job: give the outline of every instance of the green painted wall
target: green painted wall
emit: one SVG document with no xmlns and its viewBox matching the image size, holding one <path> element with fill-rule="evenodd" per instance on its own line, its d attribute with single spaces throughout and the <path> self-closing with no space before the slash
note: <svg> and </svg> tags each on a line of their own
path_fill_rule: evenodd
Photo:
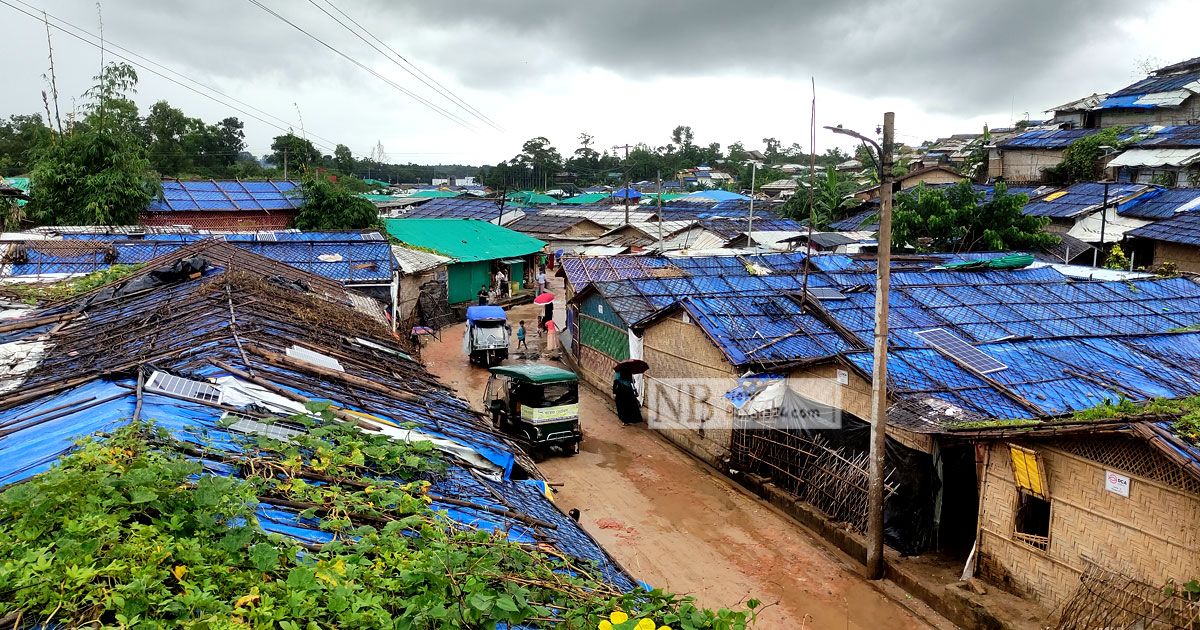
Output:
<svg viewBox="0 0 1200 630">
<path fill-rule="evenodd" d="M 475 301 L 481 285 L 491 286 L 492 280 L 490 272 L 491 266 L 490 261 L 476 261 L 478 262 L 458 263 L 448 266 L 448 299 L 451 304 Z"/>
</svg>

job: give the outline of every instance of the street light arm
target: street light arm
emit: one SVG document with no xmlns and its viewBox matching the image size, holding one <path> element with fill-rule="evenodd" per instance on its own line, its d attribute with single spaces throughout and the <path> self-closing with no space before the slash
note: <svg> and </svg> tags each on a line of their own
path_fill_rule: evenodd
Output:
<svg viewBox="0 0 1200 630">
<path fill-rule="evenodd" d="M 824 128 L 834 133 L 850 136 L 874 147 L 878 155 L 882 155 L 882 149 L 880 145 L 872 139 L 852 130 L 831 126 L 824 126 Z"/>
</svg>

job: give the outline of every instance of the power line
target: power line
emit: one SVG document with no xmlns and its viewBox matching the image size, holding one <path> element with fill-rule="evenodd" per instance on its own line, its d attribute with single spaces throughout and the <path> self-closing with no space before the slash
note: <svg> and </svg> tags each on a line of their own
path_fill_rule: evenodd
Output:
<svg viewBox="0 0 1200 630">
<path fill-rule="evenodd" d="M 102 42 L 105 48 L 114 48 L 122 51 L 205 89 L 290 127 L 297 126 L 294 122 L 281 118 L 223 92 L 209 85 L 205 84 L 136 52 L 106 39 Z M 51 18 L 90 37 L 97 37 L 85 29 L 51 14 L 46 14 Z M 316 138 L 330 144 L 337 144 L 337 142 L 314 134 L 309 134 Z M 21 0 L 14 0 L 32 10 L 38 11 L 37 7 Z"/>
<path fill-rule="evenodd" d="M 499 125 L 480 111 L 455 94 L 448 88 L 426 73 L 338 7 L 330 0 L 323 1 L 368 36 L 377 42 L 406 64 L 412 68 L 411 70 L 390 57 L 373 44 L 341 22 L 333 18 L 381 54 L 424 84 L 458 105 L 499 132 L 503 130 Z M 308 0 L 324 13 L 329 14 L 313 1 Z"/>
<path fill-rule="evenodd" d="M 252 4 L 258 7 L 274 17 L 294 28 L 336 54 L 340 56 L 428 108 L 433 110 L 448 119 L 469 130 L 475 130 L 471 125 L 454 114 L 393 81 L 356 59 L 329 44 L 257 0 L 247 0 Z"/>
<path fill-rule="evenodd" d="M 177 80 L 129 57 L 109 50 L 109 54 L 151 73 L 159 77 L 262 123 L 286 133 L 292 133 L 291 129 L 285 128 L 278 125 L 211 95 Z M 93 47 L 99 48 L 100 45 L 55 24 L 49 24 L 50 27 Z M 42 18 L 10 3 L 6 0 L 0 0 L 0 3 L 40 22 Z M 332 151 L 333 147 L 318 143 L 313 143 Z M 106 46 L 111 46 L 111 42 L 106 42 Z"/>
</svg>

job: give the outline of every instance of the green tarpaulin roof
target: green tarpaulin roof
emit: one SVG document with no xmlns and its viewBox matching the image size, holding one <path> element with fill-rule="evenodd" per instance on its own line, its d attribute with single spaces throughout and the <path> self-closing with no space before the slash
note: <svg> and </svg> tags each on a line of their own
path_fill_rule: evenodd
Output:
<svg viewBox="0 0 1200 630">
<path fill-rule="evenodd" d="M 367 178 L 361 180 L 367 184 L 372 185 L 378 187 L 385 188 L 390 187 L 391 184 L 387 182 L 375 179 Z"/>
<path fill-rule="evenodd" d="M 531 191 L 510 192 L 507 196 L 507 200 L 528 204 L 557 204 L 559 200 L 551 196 Z"/>
<path fill-rule="evenodd" d="M 515 364 L 490 368 L 491 373 L 540 384 L 568 381 L 577 381 L 576 373 L 554 366 L 543 364 L 532 363 L 528 364 Z"/>
<path fill-rule="evenodd" d="M 10 177 L 8 178 L 2 178 L 4 183 L 8 185 L 16 188 L 27 194 L 29 193 L 30 187 L 30 177 Z M 28 203 L 26 200 L 18 200 L 16 205 L 22 206 Z"/>
<path fill-rule="evenodd" d="M 388 219 L 386 223 L 387 231 L 402 242 L 434 251 L 462 262 L 470 262 L 523 256 L 541 251 L 546 246 L 544 242 L 521 233 L 484 221 L 473 219 Z"/>
<path fill-rule="evenodd" d="M 423 190 L 412 193 L 409 197 L 426 198 L 444 198 L 457 197 L 466 193 L 458 191 L 430 190 Z"/>
<path fill-rule="evenodd" d="M 598 203 L 611 197 L 611 193 L 585 193 L 562 200 L 558 203 L 576 205 L 591 204 Z"/>
</svg>

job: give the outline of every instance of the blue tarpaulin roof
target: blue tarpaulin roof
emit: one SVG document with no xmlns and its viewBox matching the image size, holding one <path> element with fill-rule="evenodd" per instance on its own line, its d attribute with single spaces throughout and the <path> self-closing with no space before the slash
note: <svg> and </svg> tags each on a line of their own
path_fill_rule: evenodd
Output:
<svg viewBox="0 0 1200 630">
<path fill-rule="evenodd" d="M 1141 238 L 1187 245 L 1200 246 L 1200 210 L 1182 213 L 1126 232 L 1125 237 L 1130 238 Z"/>
<path fill-rule="evenodd" d="M 466 317 L 468 321 L 499 320 L 506 320 L 506 313 L 502 307 L 494 305 L 476 305 L 467 308 Z"/>
<path fill-rule="evenodd" d="M 1162 219 L 1171 217 L 1182 211 L 1187 211 L 1200 208 L 1200 188 L 1170 188 L 1159 189 L 1157 193 L 1140 195 L 1125 207 L 1120 210 L 1121 215 L 1137 218 L 1148 219 Z"/>
<path fill-rule="evenodd" d="M 435 198 L 414 207 L 409 208 L 404 215 L 407 218 L 473 218 L 488 221 L 496 221 L 500 216 L 501 210 L 500 201 L 495 199 L 465 198 Z M 519 209 L 514 206 L 506 205 L 503 212 L 509 212 Z"/>
<path fill-rule="evenodd" d="M 343 283 L 386 283 L 391 281 L 394 271 L 398 268 L 388 243 L 383 240 L 362 240 L 362 235 L 355 233 L 280 233 L 269 233 L 274 240 L 261 240 L 262 234 L 203 235 L 195 234 L 172 234 L 150 235 L 140 240 L 124 240 L 126 236 L 73 234 L 62 240 L 35 240 L 13 243 L 8 246 L 22 248 L 22 262 L 5 266 L 4 275 L 29 276 L 58 273 L 81 274 L 105 269 L 114 264 L 140 264 L 171 253 L 187 244 L 210 238 L 225 240 L 240 248 L 312 273 Z"/>
<path fill-rule="evenodd" d="M 713 200 L 717 202 L 735 200 L 749 200 L 748 196 L 737 193 L 716 189 L 714 190 L 706 190 L 694 192 L 687 195 L 686 199 L 698 200 L 703 199 Z"/>
<path fill-rule="evenodd" d="M 303 205 L 303 199 L 299 194 L 299 185 L 292 181 L 268 180 L 262 181 L 218 180 L 188 181 L 180 180 L 167 180 L 162 182 L 162 197 L 152 201 L 148 209 L 151 212 L 182 211 L 235 211 L 294 210 Z"/>
<path fill-rule="evenodd" d="M 1200 85 L 1200 70 L 1175 74 L 1168 74 L 1161 76 L 1150 76 L 1113 93 L 1098 105 L 1100 109 L 1120 109 L 1125 108 L 1148 109 L 1152 108 L 1178 106 L 1179 103 L 1173 100 L 1163 101 L 1155 99 L 1140 100 L 1149 95 L 1185 90 L 1194 94 L 1198 92 L 1197 86 Z"/>
<path fill-rule="evenodd" d="M 354 299 L 335 284 L 222 242 L 206 241 L 189 246 L 183 252 L 221 264 L 198 278 L 98 300 L 84 296 L 57 310 L 31 313 L 31 317 L 80 309 L 84 315 L 59 331 L 37 363 L 26 371 L 7 371 L 0 380 L 11 386 L 0 398 L 0 424 L 8 428 L 0 439 L 0 486 L 16 483 L 50 467 L 80 439 L 123 425 L 132 415 L 138 397 L 134 369 L 162 370 L 220 390 L 218 401 L 173 398 L 146 387 L 141 397 L 141 418 L 153 421 L 181 441 L 236 455 L 243 448 L 236 433 L 218 424 L 227 404 L 255 417 L 265 405 L 273 414 L 290 415 L 277 401 L 297 398 L 330 402 L 341 411 L 366 414 L 381 426 L 406 426 L 418 432 L 412 439 L 437 438 L 454 447 L 439 446 L 448 471 L 432 478 L 431 493 L 467 502 L 467 506 L 434 501 L 432 506 L 459 523 L 503 534 L 518 542 L 549 546 L 568 556 L 595 563 L 598 577 L 627 590 L 637 586 L 578 525 L 549 501 L 543 481 L 519 479 L 517 473 L 537 474 L 527 457 L 408 355 L 383 324 L 353 310 Z M 312 542 L 324 542 L 330 537 L 294 510 L 262 505 L 259 510 L 261 528 Z M 43 332 L 33 328 L 10 332 L 6 341 L 34 341 Z M 216 461 L 204 461 L 207 474 L 236 474 L 235 470 Z M 322 355 L 341 369 L 310 369 Z M 553 526 L 538 526 L 508 513 L 532 516 Z M 306 350 L 302 356 L 289 353 L 293 344 Z M 475 472 L 486 462 L 492 477 Z M 258 382 L 270 383 L 273 394 L 256 386 Z M 170 264 L 175 257 L 159 258 L 156 264 Z M 253 372 L 254 381 L 246 380 L 240 372 Z M 264 276 L 280 282 L 259 282 Z M 235 320 L 237 336 L 229 332 Z"/>
<path fill-rule="evenodd" d="M 1100 210 L 1105 205 L 1105 185 L 1100 182 L 1082 182 L 1032 201 L 1023 208 L 1025 215 L 1056 218 L 1073 218 Z M 1147 184 L 1113 183 L 1108 186 L 1108 204 L 1121 212 L 1136 204 L 1136 199 L 1143 195 L 1147 197 L 1158 194 L 1159 188 Z"/>
</svg>

